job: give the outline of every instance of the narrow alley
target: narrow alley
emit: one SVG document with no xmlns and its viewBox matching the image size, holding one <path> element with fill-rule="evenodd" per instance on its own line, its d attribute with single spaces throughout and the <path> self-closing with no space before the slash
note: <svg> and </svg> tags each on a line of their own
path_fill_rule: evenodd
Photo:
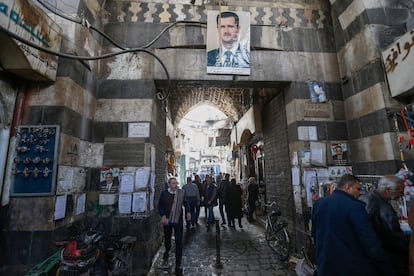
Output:
<svg viewBox="0 0 414 276">
<path fill-rule="evenodd" d="M 269 275 L 281 276 L 296 275 L 294 271 L 288 269 L 287 263 L 280 261 L 278 257 L 267 244 L 265 238 L 263 225 L 257 221 L 251 223 L 247 221 L 245 217 L 242 220 L 242 229 L 237 226 L 235 229 L 224 226 L 220 226 L 221 247 L 220 248 L 220 260 L 222 265 L 222 269 L 216 269 L 216 229 L 212 228 L 207 232 L 204 223 L 205 219 L 203 209 L 202 209 L 199 221 L 200 223 L 196 229 L 184 230 L 184 244 L 182 264 L 183 270 L 183 275 L 190 276 L 194 275 L 201 276 L 223 275 L 228 276 L 235 275 L 239 276 L 248 275 L 262 276 Z M 163 244 L 155 257 L 152 267 L 147 276 L 174 275 L 174 266 L 175 260 L 174 249 L 172 249 L 169 259 L 168 267 L 162 266 L 162 255 L 164 251 Z M 215 208 L 215 216 L 216 220 L 220 218 L 218 208 Z"/>
</svg>

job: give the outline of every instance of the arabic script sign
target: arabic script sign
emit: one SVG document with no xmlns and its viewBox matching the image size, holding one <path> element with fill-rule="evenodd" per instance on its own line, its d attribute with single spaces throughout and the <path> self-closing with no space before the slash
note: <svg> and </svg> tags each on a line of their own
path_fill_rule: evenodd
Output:
<svg viewBox="0 0 414 276">
<path fill-rule="evenodd" d="M 412 52 L 411 50 L 414 45 L 414 29 L 409 32 L 405 34 L 396 41 L 390 45 L 391 46 L 381 53 L 384 62 L 392 97 L 397 96 L 402 94 L 408 92 L 414 88 L 414 79 L 412 76 L 412 71 L 414 67 L 414 48 Z"/>
<path fill-rule="evenodd" d="M 0 0 L 0 26 L 24 39 L 32 42 L 41 47 L 58 52 L 60 48 L 62 33 L 61 28 L 44 12 L 31 1 Z M 29 69 L 36 73 L 24 76 L 35 79 L 37 74 L 46 79 L 55 80 L 58 60 L 56 56 L 50 55 L 19 42 L 14 41 L 24 55 L 28 63 L 20 62 L 16 58 L 12 59 L 8 59 L 6 54 L 3 55 L 1 61 L 4 68 L 11 71 L 15 70 L 17 73 Z M 15 53 L 11 52 L 7 55 L 14 55 Z"/>
</svg>

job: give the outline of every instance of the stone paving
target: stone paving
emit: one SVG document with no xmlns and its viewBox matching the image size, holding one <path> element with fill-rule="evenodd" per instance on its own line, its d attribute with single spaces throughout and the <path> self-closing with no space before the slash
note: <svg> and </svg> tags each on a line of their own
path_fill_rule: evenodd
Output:
<svg viewBox="0 0 414 276">
<path fill-rule="evenodd" d="M 216 247 L 216 227 L 211 227 L 209 232 L 206 231 L 204 214 L 201 214 L 199 220 L 200 224 L 196 229 L 184 230 L 183 259 L 182 258 L 183 275 L 211 276 L 216 275 L 243 275 L 260 276 L 273 275 L 277 276 L 296 275 L 293 270 L 289 270 L 286 263 L 279 260 L 277 255 L 268 247 L 265 239 L 263 226 L 258 222 L 249 223 L 244 217 L 242 220 L 243 229 L 236 226 L 235 230 L 226 226 L 220 227 L 221 246 L 220 251 L 220 261 L 222 268 L 217 268 Z M 162 267 L 162 255 L 164 251 L 164 246 L 162 245 L 154 260 L 151 270 L 149 271 L 148 276 L 169 275 L 174 275 L 175 261 L 174 247 L 170 252 L 169 263 L 168 267 Z M 220 217 L 217 210 L 215 210 L 216 219 Z"/>
</svg>

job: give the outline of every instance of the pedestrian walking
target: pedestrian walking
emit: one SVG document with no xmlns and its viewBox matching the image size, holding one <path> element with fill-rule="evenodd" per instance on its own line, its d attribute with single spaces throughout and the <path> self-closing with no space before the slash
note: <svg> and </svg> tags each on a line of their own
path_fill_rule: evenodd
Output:
<svg viewBox="0 0 414 276">
<path fill-rule="evenodd" d="M 226 195 L 226 211 L 228 208 L 229 226 L 230 227 L 235 228 L 235 219 L 238 219 L 239 227 L 243 228 L 241 221 L 242 215 L 243 217 L 242 205 L 242 201 L 243 193 L 241 187 L 241 186 L 236 183 L 236 179 L 232 178 L 229 185 L 228 192 Z"/>
<path fill-rule="evenodd" d="M 186 182 L 182 189 L 184 190 L 185 194 L 185 198 L 188 203 L 189 207 L 189 210 L 191 214 L 191 220 L 187 220 L 186 225 L 187 230 L 191 228 L 195 228 L 196 222 L 197 222 L 196 217 L 196 208 L 200 201 L 200 197 L 198 188 L 196 184 L 192 183 L 192 181 L 191 177 L 187 177 Z"/>
<path fill-rule="evenodd" d="M 207 229 L 208 232 L 209 230 L 209 226 L 213 224 L 215 219 L 214 214 L 214 207 L 217 206 L 217 188 L 212 182 L 212 178 L 210 175 L 206 175 L 206 180 L 205 178 L 206 184 L 205 203 L 208 210 L 207 225 L 206 223 Z"/>
<path fill-rule="evenodd" d="M 221 225 L 223 226 L 226 225 L 225 211 L 228 218 L 228 212 L 226 204 L 226 197 L 228 192 L 228 188 L 230 184 L 230 176 L 227 172 L 224 177 L 224 179 L 222 179 L 218 187 L 219 210 L 221 217 L 222 221 Z"/>
<path fill-rule="evenodd" d="M 196 207 L 196 224 L 198 224 L 198 221 L 200 213 L 201 206 L 205 206 L 204 200 L 205 192 L 204 185 L 201 180 L 200 176 L 196 174 L 194 177 L 194 179 L 193 183 L 197 185 L 199 192 L 199 199 L 200 197 L 199 203 Z M 208 215 L 204 216 L 207 217 L 207 216 Z"/>
<path fill-rule="evenodd" d="M 169 188 L 161 192 L 158 204 L 158 209 L 164 229 L 164 235 L 165 251 L 163 257 L 164 263 L 168 263 L 169 252 L 171 248 L 171 239 L 173 230 L 174 230 L 175 244 L 175 271 L 176 275 L 182 275 L 182 270 L 181 265 L 183 246 L 183 205 L 187 211 L 189 207 L 184 195 L 184 191 L 178 188 L 178 183 L 176 178 L 173 177 L 168 180 Z M 187 220 L 191 219 L 191 214 L 187 212 Z"/>
<path fill-rule="evenodd" d="M 248 210 L 247 218 L 249 222 L 255 221 L 254 220 L 253 215 L 256 207 L 256 203 L 258 199 L 258 192 L 259 194 L 258 186 L 254 177 L 250 177 L 248 180 L 247 192 L 248 192 L 247 196 Z"/>
</svg>

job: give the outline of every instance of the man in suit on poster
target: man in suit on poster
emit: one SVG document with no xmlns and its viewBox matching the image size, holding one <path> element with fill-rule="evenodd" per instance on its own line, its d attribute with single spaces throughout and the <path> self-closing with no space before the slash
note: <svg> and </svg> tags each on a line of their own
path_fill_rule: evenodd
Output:
<svg viewBox="0 0 414 276">
<path fill-rule="evenodd" d="M 100 189 L 101 193 L 117 193 L 118 189 L 118 177 L 114 178 L 112 170 L 105 173 L 105 180 L 100 183 Z"/>
<path fill-rule="evenodd" d="M 250 50 L 244 47 L 239 41 L 240 24 L 238 15 L 235 12 L 227 11 L 217 15 L 216 21 L 219 37 L 221 41 L 221 47 L 209 51 L 207 55 L 207 66 L 219 67 L 250 68 Z"/>
</svg>

